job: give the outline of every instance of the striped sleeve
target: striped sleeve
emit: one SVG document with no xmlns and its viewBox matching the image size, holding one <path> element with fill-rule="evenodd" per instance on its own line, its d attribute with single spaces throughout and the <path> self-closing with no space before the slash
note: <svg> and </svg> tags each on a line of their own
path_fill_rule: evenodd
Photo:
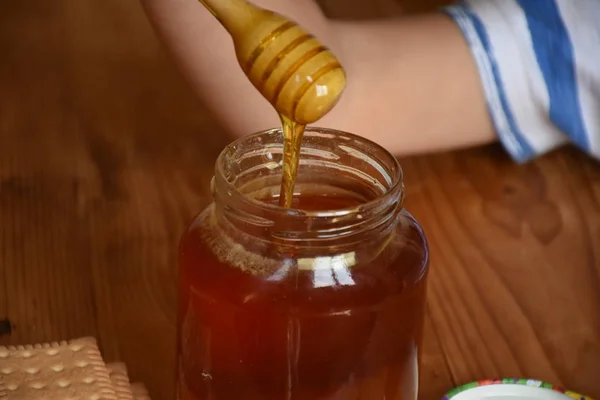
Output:
<svg viewBox="0 0 600 400">
<path fill-rule="evenodd" d="M 468 0 L 444 9 L 456 22 L 469 44 L 481 78 L 490 114 L 500 141 L 517 162 L 524 162 L 564 144 L 570 142 L 594 157 L 600 159 L 600 0 Z"/>
</svg>

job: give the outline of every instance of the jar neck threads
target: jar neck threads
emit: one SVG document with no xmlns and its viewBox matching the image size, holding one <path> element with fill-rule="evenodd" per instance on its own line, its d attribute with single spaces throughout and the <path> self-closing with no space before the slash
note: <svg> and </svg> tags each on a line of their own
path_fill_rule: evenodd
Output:
<svg viewBox="0 0 600 400">
<path fill-rule="evenodd" d="M 277 199 L 279 192 L 283 146 L 280 129 L 265 131 L 241 138 L 226 147 L 217 160 L 212 186 L 217 210 L 228 222 L 252 236 L 263 237 L 267 236 L 282 243 L 309 245 L 334 245 L 339 241 L 348 241 L 369 233 L 383 232 L 391 226 L 402 207 L 405 193 L 401 168 L 395 157 L 377 144 L 358 136 L 335 130 L 309 127 L 305 132 L 301 154 L 299 171 L 295 191 L 299 197 L 322 197 L 325 203 L 328 196 L 348 199 L 351 205 L 340 208 L 313 207 L 309 209 L 283 208 L 265 200 Z"/>
</svg>

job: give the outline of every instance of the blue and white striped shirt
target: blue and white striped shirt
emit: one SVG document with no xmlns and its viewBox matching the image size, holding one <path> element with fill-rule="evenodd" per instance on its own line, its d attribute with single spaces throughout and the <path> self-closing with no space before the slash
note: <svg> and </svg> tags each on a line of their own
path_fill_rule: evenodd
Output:
<svg viewBox="0 0 600 400">
<path fill-rule="evenodd" d="M 468 0 L 444 9 L 455 20 L 470 45 L 483 85 L 490 114 L 501 142 L 516 161 L 525 162 L 570 141 L 593 157 L 600 159 L 600 0 Z"/>
</svg>

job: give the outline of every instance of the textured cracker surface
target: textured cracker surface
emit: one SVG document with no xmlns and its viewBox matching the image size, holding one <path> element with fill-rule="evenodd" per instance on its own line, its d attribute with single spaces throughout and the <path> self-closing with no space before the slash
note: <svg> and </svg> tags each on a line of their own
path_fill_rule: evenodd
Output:
<svg viewBox="0 0 600 400">
<path fill-rule="evenodd" d="M 0 375 L 0 400 L 6 399 L 6 392 L 5 387 L 3 382 L 3 378 L 1 374 Z"/>
<path fill-rule="evenodd" d="M 123 363 L 112 363 L 107 365 L 107 369 L 109 370 L 109 375 L 114 389 L 116 393 L 119 400 L 132 400 L 133 396 L 129 379 L 126 365 Z"/>
<path fill-rule="evenodd" d="M 139 383 L 133 383 L 131 386 L 132 393 L 135 400 L 151 400 L 147 390 L 145 386 L 143 384 Z"/>
<path fill-rule="evenodd" d="M 107 369 L 94 339 L 89 337 L 70 341 L 21 346 L 0 346 L 0 400 L 57 399 L 74 400 L 120 400 L 113 386 Z"/>
</svg>

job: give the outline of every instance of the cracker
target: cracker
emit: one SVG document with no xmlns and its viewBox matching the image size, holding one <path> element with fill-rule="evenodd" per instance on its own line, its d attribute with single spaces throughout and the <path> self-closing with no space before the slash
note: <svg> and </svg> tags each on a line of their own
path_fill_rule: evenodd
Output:
<svg viewBox="0 0 600 400">
<path fill-rule="evenodd" d="M 2 374 L 0 374 L 0 400 L 2 400 L 6 399 L 6 391 L 4 386 Z"/>
<path fill-rule="evenodd" d="M 132 400 L 133 396 L 129 379 L 126 365 L 123 363 L 117 362 L 119 363 L 112 363 L 107 365 L 107 369 L 109 370 L 109 375 L 114 389 L 117 394 L 118 400 Z"/>
<path fill-rule="evenodd" d="M 131 385 L 131 389 L 133 394 L 134 400 L 151 400 L 147 390 L 145 386 L 141 383 L 134 383 L 132 384 Z"/>
<path fill-rule="evenodd" d="M 126 365 L 121 362 L 108 364 L 107 366 L 112 383 L 118 396 L 119 400 L 151 400 L 145 386 L 141 383 L 130 383 Z"/>
<path fill-rule="evenodd" d="M 22 346 L 0 346 L 0 375 L 5 391 L 5 400 L 53 399 L 76 400 L 119 400 L 110 380 L 109 372 L 101 356 L 94 338 L 82 338 L 77 340 Z"/>
</svg>

